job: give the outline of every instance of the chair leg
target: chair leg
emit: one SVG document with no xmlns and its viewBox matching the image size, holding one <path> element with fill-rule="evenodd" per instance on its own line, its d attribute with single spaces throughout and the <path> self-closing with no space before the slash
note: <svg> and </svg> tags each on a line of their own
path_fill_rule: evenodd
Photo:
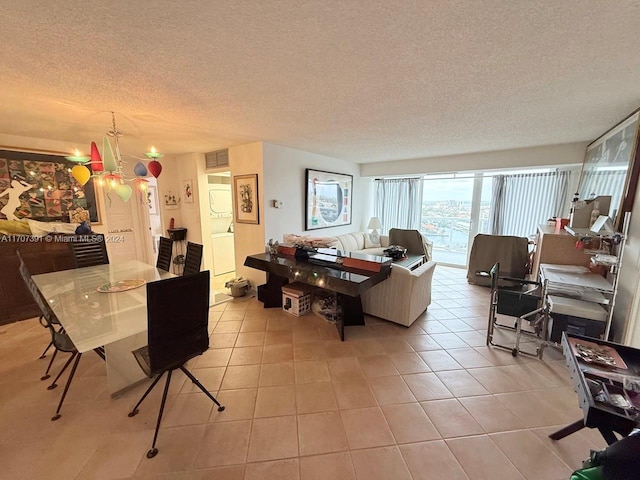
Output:
<svg viewBox="0 0 640 480">
<path fill-rule="evenodd" d="M 82 355 L 81 353 L 74 354 L 75 358 L 76 358 L 66 384 L 55 415 L 50 419 L 53 421 L 57 420 L 61 417 L 60 412 L 62 406 L 70 386 L 72 380 L 74 376 L 80 359 Z"/>
<path fill-rule="evenodd" d="M 129 411 L 128 417 L 132 417 L 138 414 L 139 413 L 138 408 L 147 396 L 156 385 L 162 376 L 164 372 L 163 372 L 155 378 L 151 385 L 148 388 L 143 395 L 130 412 Z"/>
<path fill-rule="evenodd" d="M 51 390 L 57 387 L 57 383 L 56 383 L 71 363 L 78 353 L 79 352 L 74 352 L 69 358 L 65 364 L 52 383 L 46 389 Z"/>
<path fill-rule="evenodd" d="M 43 352 L 38 358 L 41 359 L 45 358 L 47 353 L 49 350 L 53 345 L 53 341 L 50 341 L 49 343 Z"/>
<path fill-rule="evenodd" d="M 213 397 L 207 389 L 199 382 L 197 378 L 192 375 L 184 366 L 180 366 L 179 367 L 186 376 L 197 386 L 218 406 L 218 411 L 224 411 L 225 407 L 218 402 L 215 397 Z"/>
<path fill-rule="evenodd" d="M 56 357 L 58 352 L 58 348 L 57 350 L 56 348 L 51 358 L 48 366 L 45 372 L 44 376 L 41 377 L 41 380 L 45 380 L 49 378 L 50 378 L 49 372 Z M 49 344 L 52 345 L 52 344 L 53 343 Z"/>
<path fill-rule="evenodd" d="M 162 418 L 167 396 L 172 374 L 172 370 L 169 369 L 161 403 L 158 417 L 153 440 L 152 447 L 147 453 L 146 456 L 150 459 L 156 456 L 159 450 L 155 447 Z"/>
</svg>

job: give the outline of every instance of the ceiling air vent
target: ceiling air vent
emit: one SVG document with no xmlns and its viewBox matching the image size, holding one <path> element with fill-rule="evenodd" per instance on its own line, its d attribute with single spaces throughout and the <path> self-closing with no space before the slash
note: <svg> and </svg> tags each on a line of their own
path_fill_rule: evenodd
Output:
<svg viewBox="0 0 640 480">
<path fill-rule="evenodd" d="M 225 150 L 221 150 L 205 153 L 205 160 L 206 168 L 229 167 L 228 149 L 223 149 Z"/>
</svg>

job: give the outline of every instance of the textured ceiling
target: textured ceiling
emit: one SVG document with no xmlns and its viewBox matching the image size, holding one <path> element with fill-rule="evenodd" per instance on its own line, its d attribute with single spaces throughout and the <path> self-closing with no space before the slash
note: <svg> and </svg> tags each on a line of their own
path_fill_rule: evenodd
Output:
<svg viewBox="0 0 640 480">
<path fill-rule="evenodd" d="M 637 30 L 640 23 L 639 1 L 421 0 L 406 1 L 344 0 L 107 1 L 101 0 L 0 0 L 0 133 L 84 144 L 101 136 L 110 126 L 109 110 L 117 111 L 118 127 L 127 134 L 122 148 L 144 148 L 153 143 L 165 153 L 207 151 L 259 139 L 361 163 L 592 140 L 640 105 L 640 59 Z"/>
</svg>

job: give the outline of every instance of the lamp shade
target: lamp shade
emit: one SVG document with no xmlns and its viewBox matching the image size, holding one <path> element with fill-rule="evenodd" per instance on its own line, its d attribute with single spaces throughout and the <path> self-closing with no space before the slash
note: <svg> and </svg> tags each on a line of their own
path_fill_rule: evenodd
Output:
<svg viewBox="0 0 640 480">
<path fill-rule="evenodd" d="M 378 229 L 382 229 L 382 225 L 380 219 L 377 217 L 371 217 L 368 224 L 368 229 L 376 230 Z"/>
</svg>

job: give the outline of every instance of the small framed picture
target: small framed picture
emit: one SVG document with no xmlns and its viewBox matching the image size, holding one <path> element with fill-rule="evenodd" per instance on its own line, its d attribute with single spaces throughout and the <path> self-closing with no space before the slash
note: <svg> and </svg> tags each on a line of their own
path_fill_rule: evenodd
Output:
<svg viewBox="0 0 640 480">
<path fill-rule="evenodd" d="M 158 215 L 158 209 L 157 186 L 149 186 L 147 189 L 147 202 L 149 209 L 149 213 L 152 215 Z"/>
<path fill-rule="evenodd" d="M 182 196 L 184 203 L 194 203 L 194 196 L 193 181 L 191 180 L 183 180 L 183 187 Z"/>
<path fill-rule="evenodd" d="M 258 174 L 250 174 L 246 175 L 233 176 L 235 216 L 235 222 L 240 223 L 259 224 L 258 178 Z"/>
</svg>

